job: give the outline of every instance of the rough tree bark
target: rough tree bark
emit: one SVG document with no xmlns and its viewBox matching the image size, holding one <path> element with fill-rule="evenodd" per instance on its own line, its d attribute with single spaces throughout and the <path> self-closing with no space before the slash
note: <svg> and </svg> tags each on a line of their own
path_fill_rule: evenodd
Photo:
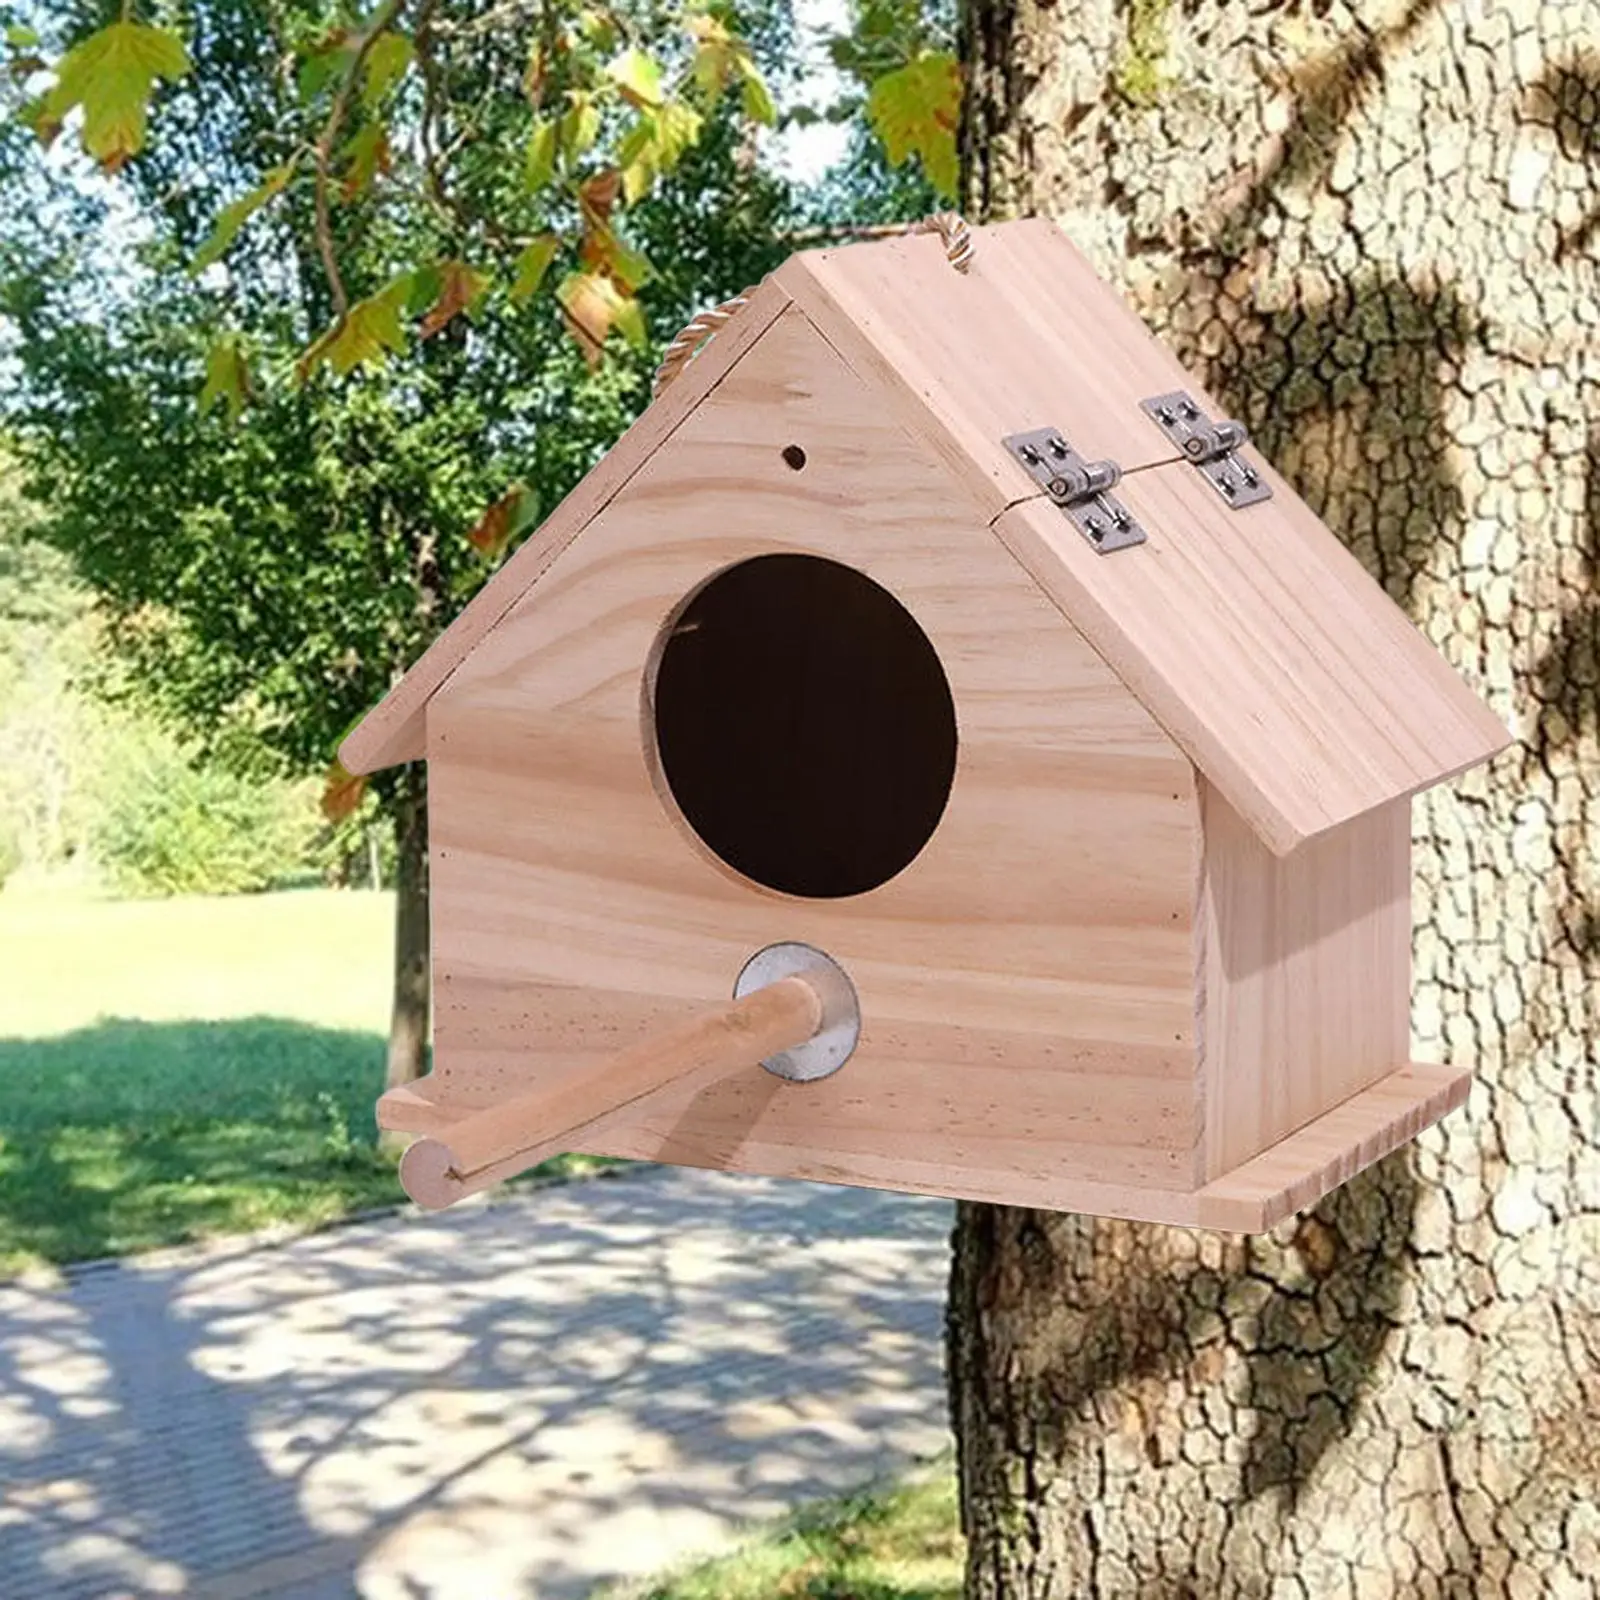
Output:
<svg viewBox="0 0 1600 1600">
<path fill-rule="evenodd" d="M 426 1069 L 430 1011 L 430 959 L 428 840 L 426 801 L 426 767 L 415 761 L 401 770 L 393 812 L 397 847 L 396 903 L 393 998 L 386 1070 L 386 1087 L 395 1087 L 420 1077 Z"/>
<path fill-rule="evenodd" d="M 1591 0 L 967 0 L 964 47 L 970 72 L 965 149 L 973 214 L 1052 214 L 1250 429 L 1253 437 L 1519 735 L 1517 748 L 1415 807 L 1415 1049 L 1420 1056 L 1473 1061 L 1481 1073 L 1468 1107 L 1264 1241 L 966 1204 L 958 1218 L 948 1333 L 972 1599 L 1385 1597 L 1596 1596 L 1600 1572 L 1600 735 L 1596 707 L 1600 593 L 1600 14 Z"/>
</svg>

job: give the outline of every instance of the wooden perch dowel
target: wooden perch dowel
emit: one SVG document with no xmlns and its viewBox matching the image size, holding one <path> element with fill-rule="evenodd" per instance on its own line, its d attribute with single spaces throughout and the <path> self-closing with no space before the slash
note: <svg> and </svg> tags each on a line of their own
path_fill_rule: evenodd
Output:
<svg viewBox="0 0 1600 1600">
<path fill-rule="evenodd" d="M 786 977 L 718 1007 L 565 1080 L 477 1111 L 453 1125 L 443 1137 L 419 1139 L 404 1152 L 398 1171 L 403 1188 L 416 1203 L 428 1209 L 441 1209 L 570 1147 L 569 1136 L 585 1124 L 697 1069 L 719 1066 L 733 1071 L 811 1039 L 822 1025 L 825 1004 L 817 989 L 803 976 Z"/>
</svg>

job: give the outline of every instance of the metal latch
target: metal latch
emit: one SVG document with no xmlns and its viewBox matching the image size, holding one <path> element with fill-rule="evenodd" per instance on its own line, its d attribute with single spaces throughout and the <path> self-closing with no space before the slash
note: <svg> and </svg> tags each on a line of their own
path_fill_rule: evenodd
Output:
<svg viewBox="0 0 1600 1600">
<path fill-rule="evenodd" d="M 1243 424 L 1230 420 L 1211 421 L 1185 391 L 1176 391 L 1141 401 L 1141 407 L 1166 435 L 1201 472 L 1229 504 L 1238 508 L 1271 498 L 1272 492 L 1257 469 L 1238 453 L 1249 439 Z"/>
<path fill-rule="evenodd" d="M 1147 535 L 1131 514 L 1108 492 L 1121 480 L 1121 469 L 1114 460 L 1086 462 L 1056 429 L 1046 427 L 1005 437 L 1002 443 L 1067 514 L 1092 545 L 1103 554 L 1144 542 Z"/>
</svg>

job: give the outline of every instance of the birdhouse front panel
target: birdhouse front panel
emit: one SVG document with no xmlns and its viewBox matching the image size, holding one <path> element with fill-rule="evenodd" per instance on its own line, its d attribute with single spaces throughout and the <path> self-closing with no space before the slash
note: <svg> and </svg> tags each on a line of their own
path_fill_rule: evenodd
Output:
<svg viewBox="0 0 1600 1600">
<path fill-rule="evenodd" d="M 863 1031 L 847 1066 L 802 1090 L 761 1071 L 672 1085 L 585 1128 L 586 1150 L 1020 1202 L 1132 1208 L 1131 1186 L 1190 1192 L 1202 1159 L 1192 930 L 1199 829 L 1192 765 L 1002 546 L 961 491 L 797 311 L 788 311 L 593 520 L 438 692 L 428 710 L 438 1099 L 463 1108 L 592 1064 L 729 994 L 742 962 L 770 943 L 803 940 L 840 962 L 859 992 Z"/>
</svg>

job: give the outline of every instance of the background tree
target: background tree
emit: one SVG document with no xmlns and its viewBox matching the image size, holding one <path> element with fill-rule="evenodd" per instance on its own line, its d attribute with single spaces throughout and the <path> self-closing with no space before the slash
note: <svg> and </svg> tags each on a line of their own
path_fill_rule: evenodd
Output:
<svg viewBox="0 0 1600 1600">
<path fill-rule="evenodd" d="M 1600 168 L 1600 37 L 1587 0 L 1221 3 L 968 0 L 963 48 L 971 79 L 963 139 L 971 208 L 993 217 L 1041 210 L 1060 221 L 1514 730 L 1520 742 L 1489 768 L 1430 794 L 1415 810 L 1415 1045 L 1480 1067 L 1469 1107 L 1261 1241 L 971 1204 L 960 1207 L 948 1333 L 972 1597 L 1388 1597 L 1592 1595 L 1600 1552 L 1600 1108 L 1595 1077 L 1600 1006 L 1600 353 Z"/>
<path fill-rule="evenodd" d="M 533 301 L 525 278 L 493 298 L 460 253 L 479 221 L 421 201 L 382 208 L 344 173 L 350 213 L 335 215 L 317 180 L 285 182 L 247 217 L 227 206 L 244 183 L 269 188 L 296 147 L 283 133 L 303 122 L 313 48 L 295 71 L 282 37 L 318 12 L 217 0 L 193 9 L 186 70 L 161 106 L 172 134 L 126 168 L 115 200 L 87 193 L 75 175 L 36 167 L 18 178 L 33 202 L 0 231 L 5 300 L 18 378 L 6 404 L 40 509 L 39 536 L 67 551 L 108 606 L 115 643 L 155 702 L 235 763 L 270 756 L 291 771 L 324 766 L 341 735 L 453 616 L 505 550 L 580 476 L 646 399 L 648 359 L 642 350 L 590 368 L 607 331 L 589 314 Z M 682 320 L 696 304 L 749 282 L 770 267 L 785 190 L 744 160 L 739 105 L 726 95 L 707 110 L 667 177 L 640 194 L 626 248 L 604 217 L 575 224 L 640 275 L 612 318 Z M 373 793 L 395 824 L 399 844 L 395 1004 L 388 1060 L 391 1083 L 421 1071 L 428 1023 L 425 813 L 420 765 L 379 779 Z M 486 172 L 523 169 L 527 118 L 503 126 L 487 114 L 473 130 L 473 161 Z M 486 80 L 507 67 L 500 34 L 474 28 Z M 447 58 L 470 92 L 471 51 L 457 40 Z M 335 782 L 333 808 L 354 803 L 359 787 Z M 639 262 L 654 248 L 664 261 L 646 285 Z M 363 301 L 350 298 L 356 285 L 381 285 Z"/>
</svg>

